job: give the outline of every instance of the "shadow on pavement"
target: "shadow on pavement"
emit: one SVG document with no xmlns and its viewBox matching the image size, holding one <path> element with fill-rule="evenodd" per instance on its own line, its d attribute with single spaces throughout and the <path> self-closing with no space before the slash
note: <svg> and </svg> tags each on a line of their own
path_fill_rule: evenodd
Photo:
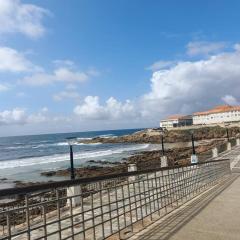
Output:
<svg viewBox="0 0 240 240">
<path fill-rule="evenodd" d="M 203 194 L 199 197 L 180 209 L 173 213 L 162 222 L 155 226 L 150 229 L 146 232 L 141 235 L 141 231 L 137 235 L 139 240 L 167 240 L 182 227 L 187 223 L 202 210 L 216 197 L 222 192 L 237 179 L 239 175 L 233 175 L 230 176 L 225 180 L 220 183 L 212 189 Z"/>
</svg>

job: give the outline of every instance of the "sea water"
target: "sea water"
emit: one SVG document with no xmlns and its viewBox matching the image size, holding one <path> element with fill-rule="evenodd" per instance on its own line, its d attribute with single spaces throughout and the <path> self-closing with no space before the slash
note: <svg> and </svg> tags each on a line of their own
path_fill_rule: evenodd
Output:
<svg viewBox="0 0 240 240">
<path fill-rule="evenodd" d="M 17 180 L 26 181 L 37 181 L 58 180 L 58 177 L 50 178 L 41 176 L 41 172 L 63 169 L 69 168 L 69 147 L 66 138 L 73 137 L 80 139 L 90 139 L 96 137 L 111 137 L 124 135 L 133 133 L 141 129 L 132 129 L 130 130 L 111 130 L 107 131 L 85 132 L 53 134 L 37 135 L 26 136 L 6 137 L 0 138 L 0 179 L 6 178 L 13 181 Z M 147 150 L 149 148 L 149 144 L 100 144 L 102 143 L 86 144 L 81 143 L 73 146 L 75 167 L 80 167 L 90 165 L 92 160 L 99 161 L 105 161 L 114 162 L 119 161 L 139 151 Z M 63 178 L 59 178 L 61 181 Z"/>
</svg>

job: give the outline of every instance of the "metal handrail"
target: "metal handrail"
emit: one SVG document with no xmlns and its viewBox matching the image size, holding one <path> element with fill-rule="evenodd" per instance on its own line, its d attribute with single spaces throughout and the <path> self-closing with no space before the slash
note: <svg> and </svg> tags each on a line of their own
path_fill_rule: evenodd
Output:
<svg viewBox="0 0 240 240">
<path fill-rule="evenodd" d="M 71 239 L 75 236 L 80 239 L 87 240 L 107 239 L 111 236 L 121 239 L 124 234 L 130 231 L 132 233 L 144 228 L 147 224 L 151 223 L 169 213 L 202 192 L 215 185 L 220 181 L 224 181 L 230 172 L 230 163 L 229 159 L 223 159 L 212 161 L 204 162 L 182 166 L 178 166 L 152 169 L 126 173 L 112 174 L 99 177 L 87 178 L 35 185 L 30 187 L 0 190 L 1 197 L 6 199 L 16 197 L 19 193 L 22 203 L 9 207 L 4 207 L 0 213 L 0 240 L 15 239 L 47 239 L 51 236 L 55 239 Z M 74 191 L 80 189 L 82 191 Z"/>
<path fill-rule="evenodd" d="M 81 178 L 73 180 L 67 180 L 40 184 L 18 188 L 9 188 L 0 190 L 0 198 L 6 196 L 17 195 L 22 194 L 26 194 L 40 191 L 53 189 L 67 187 L 73 186 L 81 184 L 87 184 L 96 182 L 101 181 L 117 178 L 127 177 L 134 176 L 141 174 L 145 174 L 153 172 L 160 171 L 170 170 L 191 166 L 204 164 L 208 163 L 215 162 L 229 161 L 229 159 L 221 159 L 219 160 L 214 160 L 196 163 L 183 166 L 177 166 L 165 167 L 161 168 L 161 167 L 157 168 L 144 170 L 115 174 L 111 174 L 100 176 L 93 177 L 89 178 Z"/>
</svg>

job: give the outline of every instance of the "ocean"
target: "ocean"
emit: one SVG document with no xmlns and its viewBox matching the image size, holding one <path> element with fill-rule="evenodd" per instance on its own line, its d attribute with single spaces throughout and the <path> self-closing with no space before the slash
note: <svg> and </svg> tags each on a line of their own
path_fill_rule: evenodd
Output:
<svg viewBox="0 0 240 240">
<path fill-rule="evenodd" d="M 61 169 L 65 169 L 69 167 L 69 147 L 66 141 L 66 138 L 73 137 L 80 139 L 90 139 L 97 136 L 104 137 L 111 137 L 124 135 L 133 133 L 142 129 L 131 129 L 129 130 L 113 130 L 89 132 L 64 133 L 26 136 L 6 137 L 0 138 L 0 179 L 6 178 L 10 181 L 36 181 L 62 180 L 65 178 L 59 177 L 48 178 L 41 175 L 41 172 Z M 90 160 L 107 161 L 114 162 L 119 161 L 139 151 L 146 150 L 151 146 L 148 144 L 103 144 L 99 143 L 93 144 L 81 144 L 73 145 L 74 155 L 74 163 L 76 167 L 91 165 Z"/>
</svg>

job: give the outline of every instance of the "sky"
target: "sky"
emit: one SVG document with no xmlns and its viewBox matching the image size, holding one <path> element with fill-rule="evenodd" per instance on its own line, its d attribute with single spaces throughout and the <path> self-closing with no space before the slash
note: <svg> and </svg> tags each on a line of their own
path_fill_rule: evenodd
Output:
<svg viewBox="0 0 240 240">
<path fill-rule="evenodd" d="M 223 104 L 238 105 L 240 100 L 240 34 L 238 27 L 240 20 L 240 2 L 236 0 L 206 0 L 198 1 L 184 0 L 180 1 L 176 0 L 161 1 L 155 0 L 123 0 L 119 1 L 107 0 L 72 0 L 68 1 L 50 0 L 0 0 L 0 136 L 20 135 L 63 132 L 87 131 L 128 128 L 157 127 L 161 119 L 172 114 L 189 114 Z"/>
</svg>

